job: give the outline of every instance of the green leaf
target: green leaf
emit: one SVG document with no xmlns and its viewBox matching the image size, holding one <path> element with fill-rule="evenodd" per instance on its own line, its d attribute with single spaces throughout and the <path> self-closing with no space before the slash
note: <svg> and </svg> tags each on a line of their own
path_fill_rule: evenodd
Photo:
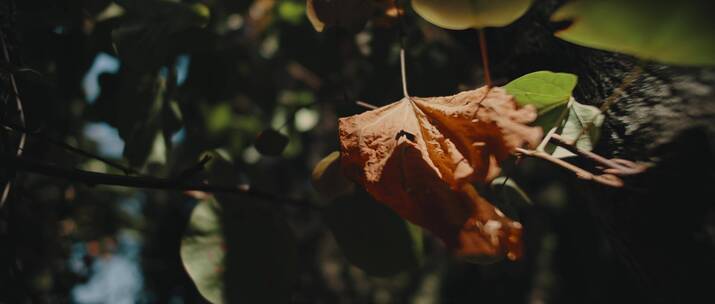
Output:
<svg viewBox="0 0 715 304">
<path fill-rule="evenodd" d="M 351 263 L 373 276 L 389 276 L 418 268 L 423 259 L 423 246 L 421 229 L 404 220 L 388 207 L 375 201 L 365 191 L 359 191 L 351 195 L 342 197 L 323 210 L 325 219 L 342 252 Z"/>
<path fill-rule="evenodd" d="M 204 298 L 213 303 L 223 303 L 223 292 L 224 286 L 223 277 L 225 251 L 224 246 L 224 239 L 218 214 L 220 208 L 216 200 L 212 197 L 204 201 L 199 202 L 192 212 L 187 229 L 184 233 L 181 241 L 180 254 L 183 264 L 190 277 L 194 282 L 198 290 Z"/>
<path fill-rule="evenodd" d="M 245 195 L 240 196 L 223 193 L 208 198 L 198 203 L 192 213 L 181 243 L 181 256 L 184 266 L 200 292 L 206 299 L 214 303 L 288 303 L 293 289 L 296 277 L 297 243 L 289 226 L 280 214 L 267 202 Z M 202 154 L 201 159 L 206 155 L 211 155 L 211 161 L 206 165 L 207 179 L 210 184 L 228 186 L 237 184 L 238 176 L 223 150 L 213 150 Z"/>
<path fill-rule="evenodd" d="M 340 152 L 334 151 L 316 164 L 312 173 L 312 183 L 317 192 L 327 199 L 331 200 L 340 196 L 354 191 L 354 183 L 347 179 L 342 173 L 340 169 Z"/>
<path fill-rule="evenodd" d="M 697 0 L 665 1 L 632 0 L 628 1 L 614 0 L 581 0 L 567 3 L 552 16 L 552 21 L 573 21 L 569 27 L 556 33 L 556 36 L 570 42 L 584 46 L 627 54 L 650 60 L 655 60 L 670 64 L 687 65 L 715 65 L 715 18 L 711 17 L 715 9 L 714 2 Z"/>
<path fill-rule="evenodd" d="M 201 294 L 212 303 L 288 303 L 295 279 L 297 246 L 289 226 L 275 212 L 261 207 L 253 201 L 247 200 L 227 202 L 218 202 L 213 196 L 197 204 L 192 212 L 189 223 L 181 241 L 180 254 L 185 268 Z"/>
<path fill-rule="evenodd" d="M 119 18 L 121 22 L 119 27 L 112 31 L 112 36 L 115 48 L 124 65 L 129 65 L 133 70 L 149 71 L 171 62 L 171 56 L 176 54 L 175 44 L 180 44 L 188 30 L 203 27 L 208 23 L 210 16 L 210 9 L 201 3 L 190 4 L 169 0 L 120 0 L 115 1 L 127 11 Z"/>
<path fill-rule="evenodd" d="M 372 1 L 358 0 L 307 0 L 306 7 L 306 15 L 316 31 L 321 32 L 327 27 L 339 27 L 347 30 L 351 32 L 357 32 L 363 29 L 368 20 L 372 15 L 374 8 Z"/>
<path fill-rule="evenodd" d="M 575 144 L 578 148 L 589 151 L 592 150 L 600 135 L 600 129 L 604 120 L 604 116 L 600 110 L 593 106 L 580 104 L 573 99 L 569 109 L 568 115 L 561 124 L 557 131 L 564 139 L 571 140 L 576 138 L 588 124 L 594 124 L 586 133 L 582 135 Z M 560 158 L 573 156 L 574 154 L 565 149 L 560 147 L 556 147 L 551 155 Z"/>
<path fill-rule="evenodd" d="M 571 97 L 568 104 L 553 108 L 541 113 L 534 124 L 542 127 L 545 133 L 554 128 L 556 128 L 555 132 L 568 140 L 572 140 L 581 134 L 586 125 L 594 124 L 585 134 L 581 135 L 575 145 L 579 148 L 589 151 L 592 150 L 600 135 L 600 128 L 604 120 L 604 116 L 600 110 L 596 107 L 579 103 Z M 573 156 L 574 154 L 565 149 L 549 143 L 544 150 L 559 158 Z"/>
<path fill-rule="evenodd" d="M 155 73 L 139 74 L 122 69 L 120 73 L 121 89 L 117 97 L 113 102 L 120 104 L 115 111 L 103 114 L 116 118 L 116 125 L 120 136 L 125 142 L 123 155 L 133 167 L 140 167 L 152 156 L 152 161 L 163 163 L 166 159 L 166 146 L 162 130 L 163 124 L 162 114 L 164 105 L 165 81 Z"/>
<path fill-rule="evenodd" d="M 524 206 L 530 206 L 534 204 L 531 199 L 512 178 L 509 178 L 504 176 L 500 176 L 491 181 L 490 187 L 494 195 L 494 200 L 492 201 L 496 207 L 503 212 L 509 217 L 513 219 L 518 219 L 518 208 Z"/>
<path fill-rule="evenodd" d="M 431 23 L 444 28 L 458 30 L 473 28 L 496 27 L 505 26 L 513 22 L 524 14 L 528 9 L 533 0 L 451 0 L 447 1 L 441 0 L 412 0 L 412 6 L 415 12 Z"/>
<path fill-rule="evenodd" d="M 520 105 L 532 105 L 536 107 L 540 114 L 567 103 L 577 82 L 577 76 L 569 73 L 558 73 L 547 71 L 537 71 L 520 77 L 512 81 L 506 85 L 504 87 L 509 94 L 513 96 Z"/>
<path fill-rule="evenodd" d="M 282 20 L 284 20 L 291 24 L 296 25 L 300 24 L 303 20 L 303 16 L 305 13 L 305 5 L 303 4 L 291 1 L 281 1 L 278 7 L 278 14 Z"/>
</svg>

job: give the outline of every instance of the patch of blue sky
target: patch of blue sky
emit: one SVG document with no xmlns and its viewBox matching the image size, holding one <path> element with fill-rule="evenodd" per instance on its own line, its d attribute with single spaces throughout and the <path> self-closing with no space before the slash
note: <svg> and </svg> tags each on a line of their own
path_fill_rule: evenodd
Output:
<svg viewBox="0 0 715 304">
<path fill-rule="evenodd" d="M 102 122 L 95 123 L 87 123 L 84 127 L 83 132 L 86 137 L 94 141 L 97 145 L 97 149 L 99 154 L 104 157 L 115 158 L 121 158 L 124 147 L 124 141 L 120 138 L 117 130 L 106 123 Z"/>
<path fill-rule="evenodd" d="M 182 127 L 182 128 L 171 136 L 171 143 L 174 145 L 179 144 L 183 142 L 186 136 L 186 132 L 185 128 Z"/>
<path fill-rule="evenodd" d="M 82 81 L 82 85 L 86 98 L 87 103 L 91 104 L 95 102 L 101 92 L 101 88 L 99 84 L 99 75 L 106 73 L 115 74 L 119 71 L 120 63 L 117 58 L 106 53 L 101 52 L 96 56 L 91 67 L 85 75 Z"/>
<path fill-rule="evenodd" d="M 85 284 L 79 284 L 72 288 L 71 293 L 72 302 L 79 304 L 92 304 L 96 303 L 115 304 L 135 304 L 142 295 L 143 283 L 143 278 L 138 263 L 120 255 L 113 255 L 106 258 L 99 258 L 95 259 L 91 267 L 92 276 Z"/>
<path fill-rule="evenodd" d="M 178 56 L 176 63 L 177 75 L 177 83 L 178 85 L 182 85 L 186 80 L 188 76 L 189 69 L 191 58 L 190 60 L 190 55 L 186 54 L 183 54 Z"/>
</svg>

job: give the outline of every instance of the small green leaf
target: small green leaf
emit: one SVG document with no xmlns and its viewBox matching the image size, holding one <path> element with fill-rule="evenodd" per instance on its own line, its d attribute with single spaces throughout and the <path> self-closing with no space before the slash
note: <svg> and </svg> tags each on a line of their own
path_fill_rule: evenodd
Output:
<svg viewBox="0 0 715 304">
<path fill-rule="evenodd" d="M 291 1 L 281 1 L 278 7 L 278 14 L 282 20 L 284 20 L 294 25 L 300 24 L 303 20 L 303 16 L 306 8 L 304 4 L 299 3 Z"/>
<path fill-rule="evenodd" d="M 261 154 L 269 156 L 278 156 L 282 154 L 289 142 L 289 138 L 275 130 L 271 129 L 266 129 L 257 135 L 254 145 L 255 147 Z"/>
<path fill-rule="evenodd" d="M 571 103 L 568 115 L 561 124 L 557 132 L 565 139 L 572 140 L 579 136 L 584 128 L 590 124 L 594 125 L 576 141 L 575 145 L 579 148 L 588 151 L 592 150 L 600 135 L 600 128 L 604 120 L 604 116 L 600 110 L 593 106 L 580 104 L 574 100 Z M 575 155 L 564 148 L 558 147 L 552 152 L 553 156 L 561 158 Z"/>
<path fill-rule="evenodd" d="M 518 186 L 514 180 L 505 176 L 499 176 L 493 180 L 490 186 L 495 193 L 497 200 L 500 200 L 515 208 L 519 206 L 523 206 L 534 205 L 530 197 Z M 510 215 L 510 217 L 515 218 Z"/>
<path fill-rule="evenodd" d="M 317 192 L 327 199 L 330 200 L 340 196 L 354 191 L 354 183 L 347 179 L 342 173 L 340 169 L 340 152 L 336 151 L 330 154 L 317 163 L 312 173 L 312 183 Z"/>
<path fill-rule="evenodd" d="M 421 229 L 404 220 L 388 207 L 375 201 L 365 191 L 359 191 L 351 195 L 342 197 L 324 209 L 324 217 L 342 252 L 351 263 L 371 275 L 378 276 L 389 276 L 418 268 L 423 259 L 423 246 Z"/>
<path fill-rule="evenodd" d="M 505 26 L 513 22 L 524 14 L 528 9 L 533 0 L 451 0 L 447 1 L 441 0 L 412 0 L 412 6 L 415 12 L 431 23 L 444 28 L 458 30 L 473 28 L 496 27 Z"/>
<path fill-rule="evenodd" d="M 204 106 L 203 109 L 205 113 L 205 120 L 206 126 L 208 133 L 213 134 L 219 133 L 225 131 L 230 125 L 233 119 L 234 120 L 231 106 L 227 103 L 222 103 L 212 106 Z"/>
<path fill-rule="evenodd" d="M 540 114 L 567 103 L 577 83 L 577 76 L 569 73 L 558 73 L 547 71 L 538 71 L 520 77 L 512 81 L 506 85 L 504 87 L 509 94 L 513 96 L 520 105 L 532 105 L 538 109 Z"/>
<path fill-rule="evenodd" d="M 711 17 L 715 9 L 714 2 L 697 0 L 665 1 L 633 0 L 626 1 L 618 0 L 581 0 L 570 2 L 561 7 L 552 17 L 552 21 L 573 21 L 569 27 L 556 33 L 556 36 L 567 41 L 584 46 L 627 54 L 650 60 L 655 60 L 670 64 L 689 65 L 715 65 L 715 18 Z"/>
</svg>

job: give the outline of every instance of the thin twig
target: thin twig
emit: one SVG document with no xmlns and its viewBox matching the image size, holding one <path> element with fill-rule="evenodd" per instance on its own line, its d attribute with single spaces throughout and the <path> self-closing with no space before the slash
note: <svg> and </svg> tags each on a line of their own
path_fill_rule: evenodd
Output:
<svg viewBox="0 0 715 304">
<path fill-rule="evenodd" d="M 557 158 L 543 151 L 529 150 L 521 148 L 516 148 L 517 152 L 521 153 L 527 156 L 539 158 L 548 161 L 573 172 L 581 179 L 592 180 L 607 186 L 616 187 L 621 187 L 624 185 L 622 180 L 616 176 L 611 174 L 596 175 L 579 167 Z"/>
<path fill-rule="evenodd" d="M 359 106 L 361 106 L 371 110 L 377 109 L 378 107 L 374 105 L 361 101 L 356 101 L 356 104 Z"/>
<path fill-rule="evenodd" d="M 574 101 L 575 101 L 572 96 L 567 103 L 565 108 L 560 114 L 556 121 L 556 125 L 550 129 L 544 137 L 541 142 L 535 150 L 544 151 L 546 146 L 555 132 L 560 128 L 566 116 L 570 111 Z"/>
<path fill-rule="evenodd" d="M 316 207 L 304 201 L 288 198 L 278 197 L 272 194 L 255 190 L 246 185 L 236 186 L 231 186 L 211 185 L 203 183 L 190 183 L 184 180 L 176 178 L 160 178 L 144 176 L 130 176 L 100 173 L 75 169 L 68 169 L 18 156 L 4 154 L 0 156 L 0 165 L 18 171 L 43 175 L 45 176 L 65 179 L 71 181 L 83 183 L 91 186 L 98 185 L 120 186 L 134 188 L 167 190 L 188 191 L 199 191 L 211 193 L 226 193 L 231 194 L 246 195 L 275 202 L 281 202 L 301 207 Z"/>
<path fill-rule="evenodd" d="M 485 34 L 485 30 L 483 28 L 478 30 L 479 42 L 480 49 L 483 68 L 484 80 L 487 88 L 491 88 L 493 86 L 491 76 L 489 65 L 489 61 Z"/>
<path fill-rule="evenodd" d="M 584 150 L 569 142 L 561 136 L 557 134 L 553 134 L 551 140 L 557 145 L 564 148 L 573 153 L 581 157 L 583 157 L 608 168 L 607 172 L 612 172 L 618 175 L 630 175 L 640 173 L 647 169 L 646 165 L 641 165 L 628 161 L 608 159 L 591 151 Z"/>
<path fill-rule="evenodd" d="M 65 150 L 87 158 L 94 159 L 120 170 L 126 175 L 133 174 L 140 174 L 135 170 L 100 156 L 78 148 L 59 140 L 54 139 L 41 133 L 30 131 L 24 128 L 20 128 L 19 126 L 10 126 L 6 124 L 0 123 L 0 126 L 7 130 L 20 133 L 39 139 L 48 143 L 59 147 Z"/>
<path fill-rule="evenodd" d="M 26 126 L 25 119 L 24 111 L 21 99 L 20 99 L 16 81 L 13 73 L 9 73 L 9 76 L 15 99 L 20 122 L 20 124 L 23 128 Z M 0 198 L 0 209 L 3 207 L 9 195 L 10 189 L 12 185 L 12 181 L 8 180 L 4 187 L 2 194 Z M 10 62 L 10 58 L 5 37 L 3 32 L 0 32 L 0 41 L 3 45 L 3 50 L 5 61 L 9 64 Z M 22 133 L 20 138 L 16 152 L 16 156 L 21 156 L 23 152 L 25 144 L 26 138 L 26 134 Z"/>
</svg>

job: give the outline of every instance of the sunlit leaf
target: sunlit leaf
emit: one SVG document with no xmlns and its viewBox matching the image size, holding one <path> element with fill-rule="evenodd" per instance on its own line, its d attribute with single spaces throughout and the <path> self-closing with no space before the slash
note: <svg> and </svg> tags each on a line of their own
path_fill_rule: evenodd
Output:
<svg viewBox="0 0 715 304">
<path fill-rule="evenodd" d="M 604 116 L 600 110 L 596 107 L 582 104 L 572 100 L 570 105 L 569 112 L 557 131 L 565 140 L 573 140 L 580 135 L 579 139 L 575 142 L 575 146 L 581 149 L 588 151 L 592 150 L 600 135 L 600 128 L 604 120 Z M 564 148 L 558 147 L 553 151 L 553 156 L 561 158 L 575 155 Z M 590 124 L 592 125 L 585 134 L 581 134 L 583 129 Z"/>
<path fill-rule="evenodd" d="M 561 7 L 551 18 L 555 21 L 573 21 L 571 25 L 565 29 L 556 33 L 556 36 L 570 42 L 589 47 L 633 55 L 644 59 L 660 61 L 664 63 L 686 65 L 715 65 L 715 19 L 711 16 L 715 8 L 715 2 L 698 0 L 664 1 L 632 0 L 628 1 L 612 0 L 580 0 L 570 2 Z"/>
<path fill-rule="evenodd" d="M 298 24 L 305 19 L 303 16 L 305 12 L 305 5 L 301 4 L 291 1 L 282 1 L 278 7 L 278 15 L 284 20 L 292 24 Z"/>
<path fill-rule="evenodd" d="M 318 124 L 320 117 L 319 111 L 313 109 L 307 108 L 303 108 L 295 112 L 294 123 L 296 130 L 301 132 L 305 132 L 310 130 L 314 128 Z"/>
<path fill-rule="evenodd" d="M 233 115 L 231 107 L 228 103 L 221 103 L 211 107 L 205 107 L 205 117 L 207 131 L 212 134 L 221 132 L 226 130 L 230 125 L 232 121 Z"/>
<path fill-rule="evenodd" d="M 213 303 L 223 303 L 224 298 L 223 293 L 224 286 L 223 279 L 225 248 L 220 221 L 218 214 L 219 206 L 212 196 L 210 199 L 198 203 L 192 212 L 188 226 L 182 237 L 180 255 L 185 268 L 201 295 Z"/>
<path fill-rule="evenodd" d="M 428 21 L 438 26 L 449 29 L 459 30 L 471 28 L 498 27 L 505 26 L 513 22 L 525 13 L 533 0 L 451 0 L 447 1 L 441 0 L 412 0 L 412 6 L 417 13 Z"/>
<path fill-rule="evenodd" d="M 510 82 L 504 86 L 508 93 L 513 96 L 520 105 L 533 105 L 539 110 L 540 114 L 554 108 L 567 103 L 577 83 L 577 76 L 569 73 L 558 73 L 547 71 L 539 71 L 524 75 Z"/>
</svg>

